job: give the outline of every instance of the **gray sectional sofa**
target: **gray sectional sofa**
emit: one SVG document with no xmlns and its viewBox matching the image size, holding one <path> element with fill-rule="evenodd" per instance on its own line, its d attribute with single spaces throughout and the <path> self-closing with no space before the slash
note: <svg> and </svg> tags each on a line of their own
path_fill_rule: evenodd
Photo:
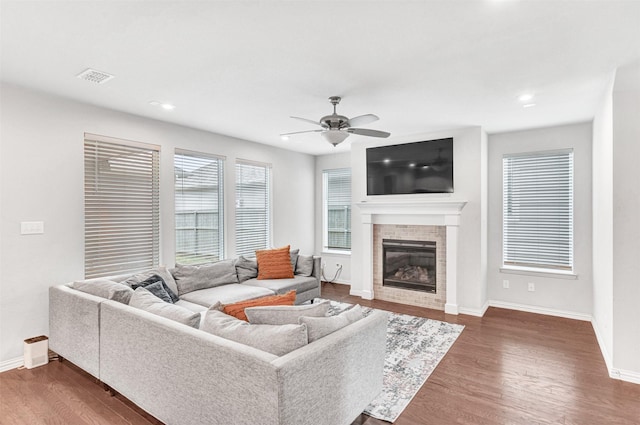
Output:
<svg viewBox="0 0 640 425">
<path fill-rule="evenodd" d="M 196 424 L 350 425 L 382 388 L 382 375 L 385 349 L 387 314 L 377 311 L 330 334 L 281 356 L 226 339 L 123 303 L 76 290 L 69 284 L 50 287 L 50 349 L 83 369 L 164 423 L 184 425 Z M 206 311 L 214 302 L 229 303 L 298 289 L 296 303 L 301 304 L 320 295 L 320 258 L 314 258 L 311 276 L 296 276 L 292 279 L 260 280 L 222 284 L 182 294 L 176 304 L 195 312 Z M 120 276 L 112 279 L 122 282 L 129 277 Z"/>
</svg>

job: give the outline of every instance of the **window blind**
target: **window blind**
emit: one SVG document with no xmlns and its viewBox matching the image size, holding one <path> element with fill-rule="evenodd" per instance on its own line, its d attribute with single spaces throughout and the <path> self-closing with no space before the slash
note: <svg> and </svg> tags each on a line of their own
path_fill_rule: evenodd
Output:
<svg viewBox="0 0 640 425">
<path fill-rule="evenodd" d="M 105 138 L 93 137 L 86 135 L 84 144 L 85 246 L 85 277 L 88 278 L 143 271 L 158 266 L 159 260 L 159 148 Z"/>
<path fill-rule="evenodd" d="M 573 267 L 573 151 L 563 151 L 561 152 L 546 152 L 504 156 L 503 161 L 503 261 L 505 266 L 572 271 Z"/>
<path fill-rule="evenodd" d="M 270 178 L 271 166 L 267 164 L 239 161 L 235 165 L 236 175 L 236 204 L 235 215 L 236 255 L 254 256 L 256 250 L 268 248 L 270 244 L 271 215 L 270 208 L 271 197 Z"/>
<path fill-rule="evenodd" d="M 176 149 L 174 157 L 175 183 L 175 226 L 176 248 L 176 263 L 185 264 L 194 264 L 217 261 L 224 258 L 224 208 L 223 183 L 224 161 L 222 157 Z"/>
<path fill-rule="evenodd" d="M 324 226 L 324 249 L 347 250 L 351 250 L 351 171 L 348 167 L 341 169 L 332 169 L 323 171 L 325 213 Z"/>
</svg>

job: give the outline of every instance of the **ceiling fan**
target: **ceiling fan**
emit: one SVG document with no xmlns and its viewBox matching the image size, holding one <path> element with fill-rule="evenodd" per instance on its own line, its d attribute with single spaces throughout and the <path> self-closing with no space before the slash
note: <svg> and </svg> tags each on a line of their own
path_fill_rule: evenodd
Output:
<svg viewBox="0 0 640 425">
<path fill-rule="evenodd" d="M 333 114 L 322 117 L 319 121 L 298 117 L 292 116 L 292 118 L 316 125 L 320 126 L 320 129 L 301 131 L 281 134 L 282 137 L 303 133 L 318 132 L 330 143 L 335 146 L 342 142 L 351 134 L 363 135 L 364 136 L 385 138 L 390 136 L 389 132 L 360 128 L 356 128 L 357 126 L 367 124 L 378 120 L 380 118 L 373 114 L 367 114 L 354 117 L 350 119 L 336 113 L 336 106 L 341 102 L 341 97 L 337 96 L 330 96 L 329 100 L 333 106 Z"/>
</svg>

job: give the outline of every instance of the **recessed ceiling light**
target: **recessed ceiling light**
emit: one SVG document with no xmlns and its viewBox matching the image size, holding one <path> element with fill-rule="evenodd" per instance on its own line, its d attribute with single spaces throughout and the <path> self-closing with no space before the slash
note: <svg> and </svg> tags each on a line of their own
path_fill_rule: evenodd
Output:
<svg viewBox="0 0 640 425">
<path fill-rule="evenodd" d="M 171 110 L 175 109 L 175 106 L 171 104 L 167 103 L 160 102 L 156 101 L 150 101 L 149 104 L 156 107 L 160 107 L 166 110 Z"/>
<path fill-rule="evenodd" d="M 527 102 L 533 99 L 534 95 L 530 93 L 524 93 L 518 97 L 518 100 L 521 102 Z"/>
<path fill-rule="evenodd" d="M 382 161 L 386 164 L 390 163 L 391 160 L 388 158 L 387 158 Z"/>
<path fill-rule="evenodd" d="M 282 134 L 281 139 L 285 141 L 288 140 L 289 140 L 289 136 L 285 135 L 283 135 Z"/>
<path fill-rule="evenodd" d="M 534 103 L 528 103 L 530 104 L 525 104 L 524 103 L 523 108 L 529 108 L 534 107 L 537 105 Z"/>
<path fill-rule="evenodd" d="M 409 163 L 409 167 L 411 167 L 412 168 L 416 166 L 416 163 Z"/>
</svg>

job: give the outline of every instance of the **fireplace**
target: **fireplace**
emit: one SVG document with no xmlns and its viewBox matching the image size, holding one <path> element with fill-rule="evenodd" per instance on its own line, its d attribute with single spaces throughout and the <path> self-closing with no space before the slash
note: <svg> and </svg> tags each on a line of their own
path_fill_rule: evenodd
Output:
<svg viewBox="0 0 640 425">
<path fill-rule="evenodd" d="M 382 243 L 383 251 L 383 286 L 393 287 L 426 292 L 436 294 L 436 241 L 422 241 L 383 239 Z"/>
</svg>

